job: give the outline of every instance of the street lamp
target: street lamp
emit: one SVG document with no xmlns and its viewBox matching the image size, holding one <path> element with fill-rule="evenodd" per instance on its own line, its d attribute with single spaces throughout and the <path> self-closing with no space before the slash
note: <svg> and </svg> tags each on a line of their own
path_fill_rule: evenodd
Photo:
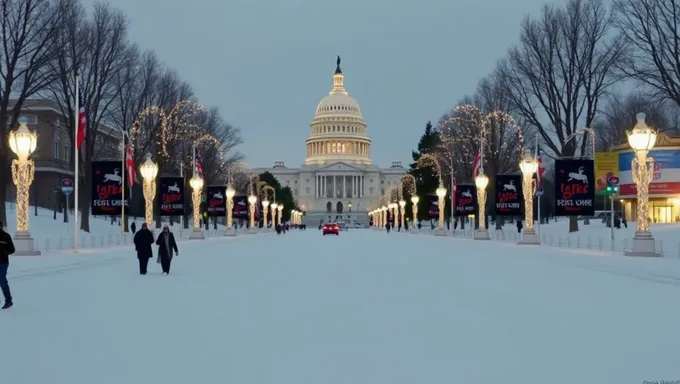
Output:
<svg viewBox="0 0 680 384">
<path fill-rule="evenodd" d="M 417 232 L 418 230 L 417 223 L 418 225 L 418 208 L 419 198 L 417 195 L 411 197 L 412 207 L 412 221 L 413 223 L 411 231 L 413 232 Z"/>
<path fill-rule="evenodd" d="M 145 223 L 151 228 L 153 220 L 153 204 L 156 192 L 156 186 L 155 181 L 158 171 L 158 166 L 151 159 L 151 155 L 147 153 L 147 157 L 145 161 L 140 167 L 140 172 L 143 178 L 143 193 L 145 201 Z"/>
<path fill-rule="evenodd" d="M 261 203 L 263 208 L 263 229 L 266 231 L 268 227 L 267 224 L 267 218 L 270 201 L 269 203 L 265 196 Z"/>
<path fill-rule="evenodd" d="M 276 215 L 277 215 L 278 205 L 276 202 L 272 202 L 271 205 L 271 213 L 272 217 L 271 221 L 272 227 L 274 230 L 277 224 Z"/>
<path fill-rule="evenodd" d="M 391 215 L 392 219 L 392 223 L 391 227 L 394 228 L 398 225 L 398 220 L 396 214 L 397 203 L 391 203 L 389 205 L 388 203 L 389 214 Z"/>
<path fill-rule="evenodd" d="M 447 191 L 440 179 L 439 187 L 436 190 L 436 195 L 438 196 L 439 218 L 439 222 L 438 231 L 434 234 L 445 235 L 444 229 L 444 225 L 445 203 L 445 198 Z"/>
<path fill-rule="evenodd" d="M 387 214 L 388 208 L 387 206 L 383 206 L 381 209 L 381 229 L 385 227 L 387 224 Z"/>
<path fill-rule="evenodd" d="M 235 189 L 229 184 L 226 189 L 227 207 L 227 219 L 226 226 L 227 226 L 225 234 L 227 236 L 236 236 L 236 231 L 233 227 L 233 210 L 234 204 L 233 199 L 236 193 Z"/>
<path fill-rule="evenodd" d="M 400 223 L 401 227 L 405 229 L 405 209 L 406 201 L 405 201 L 402 199 L 398 202 L 400 214 Z"/>
<path fill-rule="evenodd" d="M 205 238 L 203 233 L 200 227 L 200 206 L 201 200 L 202 190 L 204 183 L 203 178 L 199 175 L 197 171 L 194 171 L 194 175 L 190 180 L 190 185 L 192 189 L 193 220 L 193 229 L 190 235 L 189 239 L 201 240 Z"/>
<path fill-rule="evenodd" d="M 254 233 L 256 232 L 254 227 L 255 215 L 256 205 L 257 201 L 257 197 L 254 195 L 250 195 L 248 198 L 250 215 L 249 216 L 249 233 Z"/>
<path fill-rule="evenodd" d="M 282 225 L 282 215 L 284 206 L 282 203 L 278 205 L 278 224 L 281 225 Z"/>
<path fill-rule="evenodd" d="M 35 151 L 37 144 L 37 134 L 28 130 L 27 124 L 27 119 L 23 117 L 19 120 L 20 125 L 18 129 L 9 133 L 9 145 L 11 150 L 16 154 L 18 158 L 12 161 L 11 168 L 13 181 L 16 186 L 16 209 L 17 231 L 14 239 L 15 249 L 15 255 L 40 255 L 40 251 L 36 250 L 34 241 L 29 232 L 29 193 L 30 187 L 34 179 L 35 167 L 35 162 L 28 157 Z"/>
<path fill-rule="evenodd" d="M 523 235 L 518 244 L 540 245 L 540 241 L 534 229 L 533 214 L 533 205 L 534 185 L 532 179 L 538 168 L 538 163 L 528 152 L 520 162 L 519 166 L 523 176 L 522 186 L 525 209 L 525 221 Z"/>
<path fill-rule="evenodd" d="M 648 206 L 649 192 L 649 185 L 653 178 L 654 174 L 654 159 L 648 156 L 648 152 L 654 147 L 657 137 L 657 133 L 645 123 L 646 114 L 640 112 L 637 116 L 637 122 L 632 131 L 627 132 L 628 140 L 630 146 L 635 152 L 635 157 L 632 161 L 631 165 L 632 169 L 632 177 L 637 189 L 637 198 L 636 231 L 632 243 L 632 251 L 625 252 L 625 255 L 632 256 L 661 256 L 655 250 L 655 242 L 649 227 L 649 210 Z"/>
<path fill-rule="evenodd" d="M 477 189 L 477 195 L 479 208 L 478 218 L 478 222 L 479 222 L 477 231 L 475 233 L 474 240 L 490 240 L 489 234 L 486 228 L 485 212 L 486 196 L 486 188 L 489 182 L 489 178 L 484 174 L 483 168 L 480 168 L 479 175 L 475 178 L 475 182 Z"/>
</svg>

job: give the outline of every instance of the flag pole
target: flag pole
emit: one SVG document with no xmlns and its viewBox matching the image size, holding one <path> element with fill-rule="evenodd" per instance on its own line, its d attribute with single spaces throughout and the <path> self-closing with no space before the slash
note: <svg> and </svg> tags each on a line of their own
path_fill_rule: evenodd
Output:
<svg viewBox="0 0 680 384">
<path fill-rule="evenodd" d="M 79 99 L 79 78 L 77 72 L 75 74 L 75 99 L 74 122 L 74 161 L 75 165 L 74 180 L 75 184 L 74 189 L 74 229 L 73 252 L 78 254 L 78 235 L 79 231 L 78 224 L 79 220 L 78 216 L 79 204 L 79 160 L 78 137 L 78 129 L 80 112 Z"/>
<path fill-rule="evenodd" d="M 540 240 L 540 234 L 541 214 L 541 202 L 540 204 L 541 197 L 538 193 L 539 182 L 540 174 L 540 164 L 537 164 L 536 184 L 537 208 L 537 220 L 538 218 L 537 226 L 537 234 Z M 534 157 L 535 161 L 538 161 L 538 150 L 539 144 L 538 139 L 538 135 L 536 135 L 536 141 Z"/>
<path fill-rule="evenodd" d="M 122 154 L 121 165 L 121 215 L 120 223 L 121 229 L 121 235 L 124 243 L 125 241 L 125 205 L 126 173 L 126 153 L 125 136 L 125 132 L 121 128 L 121 150 Z"/>
</svg>

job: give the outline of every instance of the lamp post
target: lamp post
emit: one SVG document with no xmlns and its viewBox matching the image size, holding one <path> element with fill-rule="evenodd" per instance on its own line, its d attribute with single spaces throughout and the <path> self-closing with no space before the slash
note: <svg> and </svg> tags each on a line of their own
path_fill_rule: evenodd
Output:
<svg viewBox="0 0 680 384">
<path fill-rule="evenodd" d="M 522 187 L 525 207 L 525 221 L 522 239 L 517 244 L 540 245 L 540 240 L 534 230 L 533 213 L 533 204 L 534 186 L 532 178 L 538 167 L 538 163 L 528 152 L 521 161 L 519 165 L 521 171 L 523 175 Z"/>
<path fill-rule="evenodd" d="M 227 207 L 227 217 L 226 226 L 227 226 L 225 234 L 227 236 L 236 236 L 236 231 L 233 227 L 233 211 L 234 203 L 233 199 L 236 192 L 234 188 L 228 185 L 226 189 Z"/>
<path fill-rule="evenodd" d="M 436 190 L 436 195 L 438 196 L 439 218 L 439 223 L 437 231 L 435 231 L 435 235 L 445 235 L 444 225 L 445 203 L 445 198 L 447 191 L 443 184 L 441 180 L 439 186 Z"/>
<path fill-rule="evenodd" d="M 416 195 L 411 197 L 412 207 L 412 222 L 413 224 L 411 230 L 412 233 L 418 233 L 418 209 L 419 197 Z"/>
<path fill-rule="evenodd" d="M 648 206 L 649 190 L 649 185 L 653 178 L 654 174 L 654 159 L 648 156 L 648 152 L 654 147 L 657 137 L 657 133 L 650 127 L 646 125 L 644 112 L 637 115 L 637 122 L 632 131 L 627 132 L 628 140 L 630 146 L 635 152 L 635 157 L 632 161 L 631 165 L 632 171 L 632 177 L 637 189 L 636 231 L 632 241 L 632 251 L 628 251 L 623 254 L 630 256 L 661 256 L 656 252 L 655 245 L 655 241 L 649 228 L 649 210 Z"/>
<path fill-rule="evenodd" d="M 255 228 L 254 221 L 255 223 L 255 214 L 256 208 L 257 198 L 255 195 L 251 195 L 248 197 L 249 209 L 249 224 L 248 233 L 250 234 L 254 234 L 257 232 Z"/>
<path fill-rule="evenodd" d="M 383 229 L 387 224 L 388 223 L 387 218 L 388 207 L 387 206 L 383 206 L 381 209 L 381 229 Z"/>
<path fill-rule="evenodd" d="M 278 205 L 276 202 L 272 202 L 271 205 L 271 214 L 272 216 L 271 221 L 272 229 L 276 229 L 275 228 L 277 224 L 276 215 L 277 215 Z"/>
<path fill-rule="evenodd" d="M 388 207 L 388 213 L 391 217 L 392 219 L 392 223 L 391 228 L 393 228 L 398 225 L 398 223 L 396 215 L 396 210 L 397 204 L 393 203 L 389 203 L 387 207 Z"/>
<path fill-rule="evenodd" d="M 147 153 L 147 157 L 145 161 L 140 167 L 140 172 L 143 178 L 143 193 L 145 201 L 145 223 L 151 228 L 153 221 L 153 204 L 156 192 L 156 186 L 155 181 L 158 171 L 158 166 L 151 159 L 151 155 Z"/>
<path fill-rule="evenodd" d="M 263 208 L 263 230 L 267 232 L 268 227 L 267 218 L 270 201 L 269 203 L 265 196 L 261 203 Z"/>
<path fill-rule="evenodd" d="M 197 171 L 194 171 L 194 175 L 190 180 L 190 185 L 192 189 L 193 220 L 193 229 L 190 235 L 189 239 L 194 240 L 202 240 L 205 238 L 203 233 L 200 227 L 200 207 L 202 191 L 204 181 Z"/>
<path fill-rule="evenodd" d="M 479 175 L 475 178 L 475 182 L 477 189 L 478 206 L 479 211 L 478 216 L 478 228 L 475 232 L 474 240 L 490 240 L 489 234 L 486 228 L 485 212 L 486 196 L 486 188 L 489 182 L 489 178 L 484 174 L 484 170 L 480 167 Z"/>
<path fill-rule="evenodd" d="M 279 204 L 278 207 L 278 224 L 281 225 L 282 225 L 282 215 L 284 206 L 283 204 Z"/>
<path fill-rule="evenodd" d="M 405 230 L 405 209 L 406 201 L 405 201 L 402 199 L 398 201 L 400 217 L 400 222 L 401 228 L 404 228 Z"/>
<path fill-rule="evenodd" d="M 29 230 L 29 193 L 30 187 L 34 179 L 35 167 L 35 162 L 28 157 L 35 151 L 37 144 L 37 134 L 28 130 L 26 118 L 22 117 L 19 121 L 20 125 L 18 129 L 9 133 L 9 145 L 11 150 L 16 154 L 18 159 L 14 159 L 11 165 L 11 169 L 13 181 L 16 186 L 16 214 L 17 228 L 14 240 L 15 248 L 15 255 L 40 255 L 40 251 L 35 249 L 34 239 L 31 236 Z"/>
</svg>

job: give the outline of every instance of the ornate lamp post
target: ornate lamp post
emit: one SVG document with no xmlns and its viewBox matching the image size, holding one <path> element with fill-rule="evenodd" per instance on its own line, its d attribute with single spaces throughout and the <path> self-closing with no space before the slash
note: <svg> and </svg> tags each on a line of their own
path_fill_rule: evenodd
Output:
<svg viewBox="0 0 680 384">
<path fill-rule="evenodd" d="M 204 183 L 203 178 L 199 175 L 197 171 L 194 171 L 194 175 L 190 180 L 190 185 L 192 189 L 193 220 L 193 229 L 190 235 L 189 239 L 199 240 L 203 240 L 205 238 L 203 233 L 200 227 L 200 206 L 201 200 L 202 190 Z"/>
<path fill-rule="evenodd" d="M 146 160 L 140 167 L 140 172 L 143 178 L 143 193 L 145 201 L 145 221 L 149 227 L 152 227 L 153 219 L 153 205 L 156 192 L 156 186 L 155 181 L 158 171 L 158 166 L 151 159 L 151 155 L 147 154 Z"/>
<path fill-rule="evenodd" d="M 255 224 L 254 226 L 255 218 L 255 214 L 256 208 L 257 198 L 255 195 L 251 195 L 248 197 L 249 207 L 249 224 L 248 233 L 252 234 L 256 233 Z"/>
<path fill-rule="evenodd" d="M 540 240 L 534 230 L 533 213 L 533 204 L 534 186 L 532 178 L 538 167 L 538 163 L 528 152 L 521 161 L 519 165 L 521 171 L 523 175 L 522 187 L 525 207 L 525 219 L 524 230 L 522 238 L 517 244 L 540 245 Z"/>
<path fill-rule="evenodd" d="M 233 198 L 236 192 L 229 184 L 226 189 L 227 207 L 227 219 L 226 224 L 227 226 L 225 234 L 227 236 L 236 236 L 236 231 L 233 227 L 233 211 L 234 203 Z"/>
<path fill-rule="evenodd" d="M 392 219 L 392 223 L 391 228 L 393 228 L 397 226 L 398 224 L 396 213 L 397 204 L 395 203 L 391 203 L 387 205 L 388 209 L 388 213 L 391 217 Z"/>
<path fill-rule="evenodd" d="M 263 230 L 266 231 L 268 230 L 267 219 L 268 211 L 270 202 L 264 196 L 264 198 L 261 203 L 263 208 Z"/>
<path fill-rule="evenodd" d="M 445 199 L 447 191 L 440 179 L 439 187 L 436 190 L 436 195 L 438 196 L 439 218 L 439 225 L 437 231 L 435 231 L 435 235 L 445 235 L 444 225 L 445 205 Z"/>
<path fill-rule="evenodd" d="M 281 225 L 282 225 L 282 215 L 284 206 L 283 204 L 279 204 L 278 207 L 278 224 Z"/>
<path fill-rule="evenodd" d="M 627 132 L 628 140 L 630 146 L 635 152 L 635 157 L 632 161 L 631 165 L 632 169 L 632 177 L 637 189 L 636 231 L 632 241 L 632 251 L 625 252 L 625 255 L 632 256 L 660 256 L 655 249 L 655 241 L 649 228 L 649 210 L 648 206 L 649 190 L 649 185 L 653 178 L 654 174 L 654 159 L 648 156 L 648 152 L 654 147 L 657 137 L 657 133 L 650 127 L 646 125 L 644 112 L 637 115 L 637 122 L 632 131 Z"/>
<path fill-rule="evenodd" d="M 387 216 L 388 208 L 387 206 L 383 206 L 381 209 L 381 229 L 383 229 L 387 223 Z"/>
<path fill-rule="evenodd" d="M 411 197 L 412 207 L 412 220 L 413 224 L 411 230 L 412 233 L 417 233 L 418 231 L 418 226 L 417 228 L 418 222 L 418 210 L 419 196 L 415 195 Z"/>
<path fill-rule="evenodd" d="M 37 146 L 37 136 L 35 132 L 30 132 L 26 124 L 28 120 L 23 117 L 20 120 L 20 125 L 18 129 L 10 132 L 8 138 L 10 149 L 16 154 L 18 159 L 12 161 L 11 168 L 13 181 L 16 186 L 16 209 L 17 231 L 14 239 L 15 249 L 15 255 L 40 255 L 40 251 L 36 250 L 34 241 L 29 232 L 29 193 L 30 187 L 34 179 L 35 167 L 34 161 L 28 158 L 35 150 Z"/>
<path fill-rule="evenodd" d="M 276 229 L 275 228 L 277 224 L 276 216 L 277 214 L 278 205 L 276 202 L 272 202 L 271 205 L 271 214 L 272 216 L 271 221 L 272 229 Z"/>
<path fill-rule="evenodd" d="M 401 227 L 405 229 L 405 210 L 406 200 L 405 202 L 402 198 L 398 203 L 399 207 L 400 217 L 400 223 Z"/>
<path fill-rule="evenodd" d="M 489 234 L 486 228 L 485 212 L 486 198 L 486 188 L 489 182 L 489 178 L 485 175 L 482 167 L 480 167 L 479 175 L 475 178 L 475 182 L 477 189 L 477 195 L 479 208 L 478 217 L 479 225 L 474 237 L 475 240 L 490 240 Z"/>
</svg>

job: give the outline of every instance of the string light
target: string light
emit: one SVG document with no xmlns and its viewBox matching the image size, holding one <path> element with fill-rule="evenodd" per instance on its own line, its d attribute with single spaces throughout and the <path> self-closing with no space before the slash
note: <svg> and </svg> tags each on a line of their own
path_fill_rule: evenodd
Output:
<svg viewBox="0 0 680 384">
<path fill-rule="evenodd" d="M 650 157 L 643 151 L 638 151 L 632 162 L 632 177 L 637 189 L 637 207 L 636 230 L 639 232 L 645 232 L 649 231 L 649 210 L 648 206 L 649 196 L 649 185 L 654 176 L 654 159 Z"/>
<path fill-rule="evenodd" d="M 441 182 L 442 174 L 442 170 L 439 161 L 436 156 L 431 154 L 427 153 L 421 155 L 416 164 L 417 168 L 420 169 L 426 168 L 430 168 L 434 167 L 436 172 L 435 175 Z"/>
<path fill-rule="evenodd" d="M 27 232 L 29 228 L 29 192 L 30 186 L 34 180 L 35 164 L 33 160 L 20 160 L 14 159 L 12 162 L 11 169 L 13 181 L 16 186 L 16 200 L 17 204 L 16 206 L 17 232 Z"/>
</svg>

